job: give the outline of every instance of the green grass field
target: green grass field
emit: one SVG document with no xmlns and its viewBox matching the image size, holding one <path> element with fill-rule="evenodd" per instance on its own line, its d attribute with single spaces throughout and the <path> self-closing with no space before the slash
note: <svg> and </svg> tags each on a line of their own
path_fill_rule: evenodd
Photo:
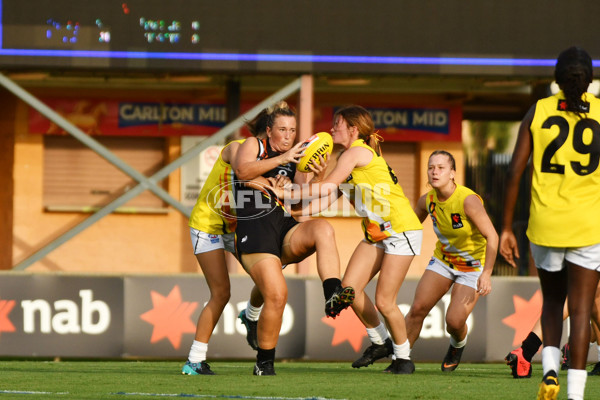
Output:
<svg viewBox="0 0 600 400">
<path fill-rule="evenodd" d="M 535 364 L 532 379 L 514 380 L 505 364 L 462 364 L 453 373 L 442 373 L 438 363 L 416 363 L 416 373 L 406 376 L 381 373 L 388 364 L 379 362 L 372 366 L 358 370 L 351 368 L 350 363 L 308 362 L 298 361 L 288 362 L 276 361 L 277 376 L 257 377 L 252 375 L 253 362 L 247 361 L 225 361 L 211 362 L 211 368 L 218 374 L 214 376 L 184 376 L 180 374 L 182 362 L 164 361 L 55 361 L 0 361 L 0 398 L 15 399 L 119 399 L 126 400 L 159 398 L 290 399 L 484 399 L 535 399 L 541 375 L 541 365 Z M 586 392 L 586 399 L 600 399 L 600 377 L 589 377 Z M 566 372 L 561 371 L 559 378 L 563 384 L 559 399 L 566 399 Z"/>
</svg>

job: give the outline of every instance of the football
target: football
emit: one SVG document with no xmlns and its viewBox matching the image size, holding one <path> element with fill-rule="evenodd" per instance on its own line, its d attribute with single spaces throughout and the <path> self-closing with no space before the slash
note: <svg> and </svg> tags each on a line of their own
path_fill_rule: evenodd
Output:
<svg viewBox="0 0 600 400">
<path fill-rule="evenodd" d="M 328 156 L 332 153 L 333 147 L 333 143 L 332 136 L 326 132 L 320 132 L 313 135 L 305 141 L 303 143 L 301 147 L 304 151 L 304 155 L 297 164 L 296 169 L 301 172 L 311 172 L 308 165 L 312 163 L 319 163 L 319 156 L 322 156 L 326 160 Z"/>
</svg>

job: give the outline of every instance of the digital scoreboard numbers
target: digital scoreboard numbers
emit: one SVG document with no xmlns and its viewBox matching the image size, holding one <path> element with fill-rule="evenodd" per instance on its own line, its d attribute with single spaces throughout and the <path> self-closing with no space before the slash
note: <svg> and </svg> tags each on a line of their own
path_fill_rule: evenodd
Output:
<svg viewBox="0 0 600 400">
<path fill-rule="evenodd" d="M 505 0 L 501 2 L 431 0 L 424 2 L 391 0 L 367 3 L 363 0 L 347 0 L 340 2 L 325 0 L 282 1 L 273 0 L 0 0 L 1 23 L 0 52 L 0 68 L 78 68 L 195 71 L 216 71 L 312 73 L 367 73 L 450 74 L 551 75 L 559 51 L 575 43 L 586 49 L 596 61 L 600 56 L 600 42 L 588 31 L 600 13 L 600 1 L 590 2 L 577 18 L 563 18 L 575 8 L 573 2 L 559 2 L 550 7 L 539 6 L 544 0 Z M 548 21 L 561 20 L 560 29 Z"/>
<path fill-rule="evenodd" d="M 55 0 L 50 1 L 14 0 L 2 0 L 2 8 L 3 38 L 2 49 L 61 50 L 115 51 L 196 51 L 201 42 L 201 21 L 182 6 L 176 7 L 179 2 L 137 1 L 133 2 L 107 1 L 77 1 Z M 169 3 L 174 7 L 164 7 Z"/>
</svg>

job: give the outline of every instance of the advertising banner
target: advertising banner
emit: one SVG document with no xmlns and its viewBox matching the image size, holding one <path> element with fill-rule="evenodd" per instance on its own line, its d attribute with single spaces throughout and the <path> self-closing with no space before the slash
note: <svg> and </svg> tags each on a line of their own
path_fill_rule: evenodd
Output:
<svg viewBox="0 0 600 400">
<path fill-rule="evenodd" d="M 371 345 L 365 328 L 352 310 L 344 310 L 337 319 L 326 318 L 320 309 L 319 304 L 309 304 L 307 306 L 307 318 L 309 322 L 307 334 L 306 357 L 310 359 L 348 360 L 352 361 L 360 357 L 365 349 Z M 445 329 L 445 313 L 451 297 L 447 293 L 442 299 L 431 311 L 424 323 L 419 340 L 415 343 L 411 355 L 414 360 L 423 361 L 441 361 L 448 350 L 449 336 Z M 481 298 L 474 311 L 467 321 L 469 327 L 468 346 L 463 354 L 463 361 L 480 361 L 485 358 L 486 328 L 486 307 L 487 299 Z M 418 280 L 406 280 L 403 284 L 397 298 L 398 308 L 406 315 L 412 303 Z M 314 299 L 312 303 L 319 303 L 319 296 L 320 286 L 318 281 L 307 281 L 307 299 Z M 367 287 L 365 292 L 374 303 L 376 282 L 372 281 Z"/>
<path fill-rule="evenodd" d="M 125 318 L 128 322 L 125 328 L 125 356 L 136 356 L 186 359 L 195 335 L 197 321 L 201 311 L 210 296 L 206 282 L 201 275 L 184 275 L 175 277 L 125 277 Z M 245 309 L 253 283 L 248 277 L 231 277 L 231 297 L 211 337 L 208 349 L 208 358 L 254 358 L 256 353 L 246 344 L 246 328 L 237 317 L 241 310 Z M 277 350 L 277 357 L 286 358 L 300 358 L 304 355 L 305 310 L 305 281 L 298 279 L 288 279 L 288 302 L 284 312 L 282 329 Z"/>
<path fill-rule="evenodd" d="M 83 277 L 52 275 L 3 275 L 0 281 L 0 356 L 57 357 L 121 357 L 123 346 L 123 282 L 121 278 L 113 277 Z"/>
<path fill-rule="evenodd" d="M 193 135 L 211 135 L 226 125 L 226 109 L 224 104 L 131 101 L 104 99 L 84 99 L 80 100 L 66 99 L 41 99 L 44 103 L 80 129 L 89 135 L 124 136 L 170 136 Z M 29 129 L 30 133 L 55 134 L 66 134 L 64 130 L 46 118 L 37 111 L 29 108 Z"/>
<path fill-rule="evenodd" d="M 11 357 L 145 358 L 186 359 L 195 334 L 198 317 L 209 297 L 209 290 L 201 274 L 158 276 L 91 277 L 5 273 L 0 280 L 0 356 Z M 286 276 L 288 299 L 276 354 L 276 358 L 352 361 L 358 358 L 370 344 L 365 328 L 350 308 L 334 319 L 325 317 L 322 282 L 315 278 L 304 279 Z M 519 347 L 540 316 L 542 302 L 538 278 L 492 277 L 492 294 L 479 300 L 467 322 L 469 329 L 467 344 L 462 359 L 471 362 L 500 361 L 513 349 Z M 245 328 L 237 317 L 246 306 L 253 284 L 250 277 L 231 276 L 231 297 L 211 337 L 208 349 L 208 359 L 254 359 L 257 353 L 247 345 Z M 446 331 L 445 320 L 450 297 L 447 293 L 425 319 L 419 340 L 414 345 L 411 356 L 415 362 L 441 362 L 449 346 L 449 337 Z M 411 305 L 418 280 L 408 278 L 402 286 L 396 302 L 406 316 Z M 366 292 L 374 302 L 376 281 L 366 287 Z M 597 348 L 591 346 L 588 359 L 597 362 Z M 562 344 L 568 339 L 568 326 L 565 321 Z M 533 360 L 540 361 L 539 351 Z"/>
<path fill-rule="evenodd" d="M 362 105 L 371 113 L 376 131 L 385 141 L 404 142 L 442 141 L 458 142 L 462 141 L 462 108 L 458 106 L 400 106 L 374 107 L 364 104 Z M 315 131 L 330 131 L 334 114 L 339 108 L 335 107 L 329 108 L 325 107 L 315 112 Z"/>
<path fill-rule="evenodd" d="M 47 105 L 84 132 L 90 135 L 121 136 L 210 136 L 225 126 L 227 122 L 226 108 L 224 104 L 133 101 L 105 99 L 84 99 L 80 100 L 47 98 L 41 100 Z M 386 141 L 406 141 L 410 142 L 433 141 L 461 141 L 462 111 L 460 106 L 394 106 L 373 107 L 363 105 L 371 112 L 377 133 Z M 67 134 L 64 130 L 46 118 L 34 109 L 29 108 L 29 132 L 41 134 Z M 330 132 L 336 107 L 318 107 L 313 110 L 313 132 Z M 250 110 L 255 104 L 244 103 L 240 106 L 242 113 Z M 249 136 L 249 132 L 243 127 L 240 132 L 244 136 Z"/>
</svg>

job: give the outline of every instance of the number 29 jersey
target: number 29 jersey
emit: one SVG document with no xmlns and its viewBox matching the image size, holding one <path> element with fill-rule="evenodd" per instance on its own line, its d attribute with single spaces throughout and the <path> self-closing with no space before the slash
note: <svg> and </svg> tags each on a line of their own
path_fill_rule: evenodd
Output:
<svg viewBox="0 0 600 400">
<path fill-rule="evenodd" d="M 527 235 L 532 243 L 542 246 L 553 247 L 582 247 L 600 243 L 600 122 L 600 100 L 588 92 L 581 97 L 586 103 L 585 109 L 581 110 L 584 118 L 581 118 L 574 113 L 565 111 L 566 107 L 563 91 L 555 95 L 538 101 L 530 128 L 533 142 L 533 170 L 530 215 Z"/>
</svg>

